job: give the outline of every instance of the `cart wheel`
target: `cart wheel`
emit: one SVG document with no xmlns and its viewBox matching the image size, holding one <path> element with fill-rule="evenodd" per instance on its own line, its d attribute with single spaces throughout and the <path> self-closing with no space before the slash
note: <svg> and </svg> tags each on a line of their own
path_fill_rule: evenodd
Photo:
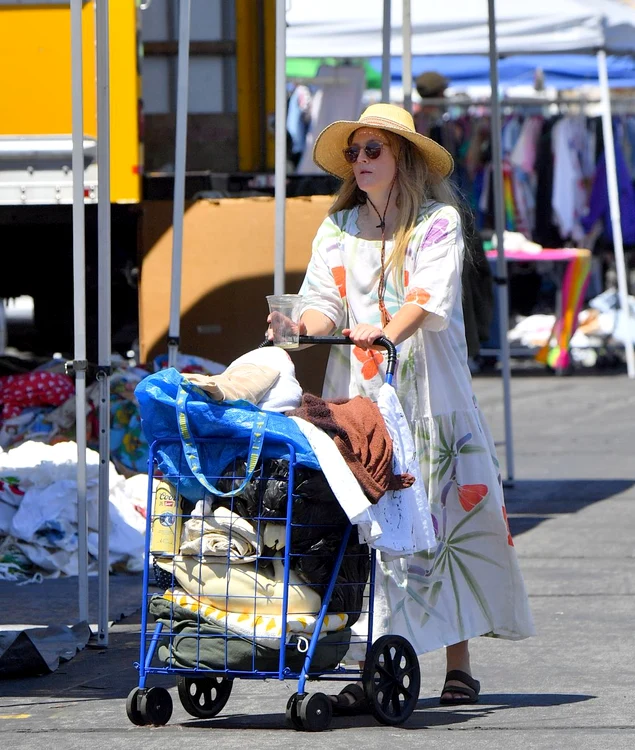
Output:
<svg viewBox="0 0 635 750">
<path fill-rule="evenodd" d="M 224 708 L 230 696 L 233 686 L 233 680 L 217 676 L 206 678 L 193 678 L 178 676 L 177 681 L 178 695 L 183 708 L 192 716 L 205 719 L 213 718 Z"/>
<path fill-rule="evenodd" d="M 298 714 L 298 705 L 300 697 L 298 693 L 294 693 L 288 700 L 285 712 L 287 723 L 297 730 L 302 730 L 303 728 L 302 723 Z"/>
<path fill-rule="evenodd" d="M 410 643 L 404 637 L 393 635 L 386 635 L 379 638 L 372 646 L 366 661 L 362 678 L 365 692 L 371 711 L 380 723 L 387 725 L 399 725 L 410 717 L 418 701 L 420 686 L 420 669 L 416 653 Z"/>
<path fill-rule="evenodd" d="M 162 687 L 152 687 L 141 694 L 139 702 L 139 712 L 144 724 L 150 725 L 161 726 L 167 724 L 172 714 L 173 706 L 172 699 L 168 691 Z"/>
<path fill-rule="evenodd" d="M 297 706 L 297 712 L 302 730 L 315 732 L 327 730 L 330 725 L 332 717 L 332 703 L 328 696 L 322 693 L 314 693 L 310 695 L 299 696 Z"/>
<path fill-rule="evenodd" d="M 139 709 L 140 689 L 136 686 L 129 694 L 126 701 L 126 712 L 130 721 L 137 726 L 144 726 L 146 722 L 144 720 Z"/>
</svg>

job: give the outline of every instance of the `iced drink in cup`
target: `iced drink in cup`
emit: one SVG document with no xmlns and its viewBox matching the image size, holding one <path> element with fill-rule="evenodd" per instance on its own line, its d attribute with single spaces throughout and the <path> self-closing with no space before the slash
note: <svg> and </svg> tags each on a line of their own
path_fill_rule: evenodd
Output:
<svg viewBox="0 0 635 750">
<path fill-rule="evenodd" d="M 285 294 L 281 295 L 267 295 L 270 313 L 270 324 L 273 334 L 273 344 L 282 348 L 288 349 L 297 348 L 299 344 L 299 325 L 301 310 L 302 296 L 297 294 Z"/>
</svg>

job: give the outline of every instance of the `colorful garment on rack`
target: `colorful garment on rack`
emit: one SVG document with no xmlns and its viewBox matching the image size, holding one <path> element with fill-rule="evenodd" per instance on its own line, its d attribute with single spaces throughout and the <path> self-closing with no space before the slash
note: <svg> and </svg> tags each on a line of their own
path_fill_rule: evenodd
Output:
<svg viewBox="0 0 635 750">
<path fill-rule="evenodd" d="M 561 315 L 557 317 L 551 339 L 555 339 L 555 344 L 551 345 L 551 340 L 546 343 L 536 355 L 535 360 L 556 369 L 564 369 L 570 365 L 569 343 L 577 327 L 578 318 L 584 299 L 585 291 L 589 281 L 591 266 L 591 255 L 588 250 L 578 249 L 567 249 L 567 253 L 572 255 L 565 272 L 561 293 Z"/>
<path fill-rule="evenodd" d="M 560 249 L 544 249 L 537 253 L 520 250 L 505 250 L 506 261 L 535 262 L 567 262 L 560 294 L 561 299 L 560 310 L 556 312 L 556 321 L 548 342 L 538 352 L 535 357 L 538 362 L 557 369 L 567 368 L 569 361 L 569 343 L 577 327 L 578 316 L 584 300 L 584 295 L 589 281 L 591 266 L 591 253 L 588 249 L 564 248 Z M 492 261 L 496 259 L 496 250 L 486 252 L 488 258 Z M 555 344 L 551 343 L 555 338 Z"/>
</svg>

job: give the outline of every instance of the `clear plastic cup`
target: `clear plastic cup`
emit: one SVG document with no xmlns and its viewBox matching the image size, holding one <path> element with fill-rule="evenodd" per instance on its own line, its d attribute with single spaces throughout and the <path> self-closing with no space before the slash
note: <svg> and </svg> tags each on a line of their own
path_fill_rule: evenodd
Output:
<svg viewBox="0 0 635 750">
<path fill-rule="evenodd" d="M 302 300 L 302 296 L 297 294 L 285 294 L 283 295 L 268 295 L 266 298 L 269 305 L 270 315 L 270 327 L 273 333 L 273 344 L 285 349 L 297 348 L 299 344 L 299 328 Z"/>
</svg>

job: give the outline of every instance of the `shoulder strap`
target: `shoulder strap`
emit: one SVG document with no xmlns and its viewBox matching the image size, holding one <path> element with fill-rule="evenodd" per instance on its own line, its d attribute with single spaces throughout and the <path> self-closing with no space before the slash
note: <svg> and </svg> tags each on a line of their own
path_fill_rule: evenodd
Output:
<svg viewBox="0 0 635 750">
<path fill-rule="evenodd" d="M 252 429 L 247 460 L 246 475 L 243 481 L 238 488 L 225 492 L 221 492 L 208 481 L 202 470 L 197 444 L 191 433 L 187 411 L 188 396 L 193 392 L 204 395 L 202 391 L 191 383 L 182 380 L 178 387 L 176 405 L 178 428 L 186 461 L 193 475 L 206 490 L 219 497 L 230 497 L 240 494 L 251 479 L 261 454 L 267 421 L 267 414 L 261 411 L 254 411 L 254 423 Z"/>
</svg>

